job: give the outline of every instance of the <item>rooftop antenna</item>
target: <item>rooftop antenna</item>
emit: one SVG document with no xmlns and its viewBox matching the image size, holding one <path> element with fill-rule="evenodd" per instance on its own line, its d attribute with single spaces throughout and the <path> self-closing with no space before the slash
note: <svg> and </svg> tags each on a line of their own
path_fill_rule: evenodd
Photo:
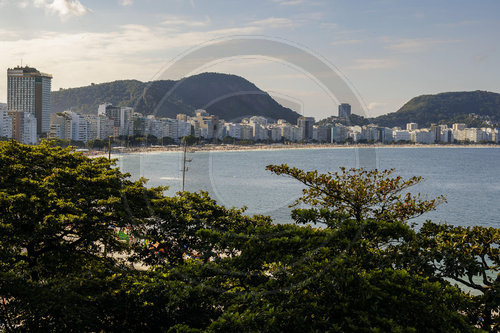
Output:
<svg viewBox="0 0 500 333">
<path fill-rule="evenodd" d="M 22 66 L 23 59 L 21 57 L 21 68 Z"/>
</svg>

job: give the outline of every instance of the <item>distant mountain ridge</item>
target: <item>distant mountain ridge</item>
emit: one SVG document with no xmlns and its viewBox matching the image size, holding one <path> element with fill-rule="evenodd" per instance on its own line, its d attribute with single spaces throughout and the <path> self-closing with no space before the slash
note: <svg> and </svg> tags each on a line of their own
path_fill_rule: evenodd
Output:
<svg viewBox="0 0 500 333">
<path fill-rule="evenodd" d="M 397 126 L 404 127 L 406 123 L 413 122 L 418 123 L 420 127 L 429 127 L 431 123 L 451 125 L 453 123 L 462 122 L 467 124 L 471 127 L 479 127 L 485 124 L 489 121 L 493 123 L 500 123 L 500 94 L 492 92 L 482 91 L 472 91 L 470 92 L 448 92 L 431 95 L 424 95 L 413 98 L 395 112 L 369 119 L 373 123 L 382 126 L 392 127 Z"/>
<path fill-rule="evenodd" d="M 99 104 L 108 102 L 118 106 L 134 107 L 136 111 L 146 115 L 175 118 L 178 113 L 192 114 L 195 109 L 202 108 L 226 121 L 238 121 L 247 116 L 262 116 L 272 119 L 283 119 L 295 124 L 300 115 L 294 111 L 279 104 L 269 95 L 244 78 L 235 75 L 215 73 L 202 73 L 178 81 L 168 80 L 145 82 L 134 80 L 123 80 L 52 92 L 52 112 L 59 112 L 69 109 L 83 113 L 96 113 Z M 469 92 L 448 92 L 431 95 L 422 95 L 411 99 L 397 111 L 374 118 L 352 117 L 351 125 L 364 125 L 371 123 L 388 127 L 405 127 L 408 122 L 416 122 L 421 127 L 429 127 L 431 123 L 450 125 L 457 122 L 465 123 L 470 127 L 479 127 L 491 123 L 500 125 L 500 94 L 486 91 L 473 91 Z"/>
<path fill-rule="evenodd" d="M 83 113 L 96 113 L 99 104 L 108 102 L 118 106 L 134 107 L 136 111 L 146 115 L 153 114 L 160 117 L 175 118 L 178 113 L 192 114 L 195 109 L 204 108 L 211 114 L 216 115 L 227 121 L 235 121 L 247 116 L 262 116 L 272 119 L 284 119 L 292 123 L 296 123 L 299 114 L 292 110 L 284 107 L 277 102 L 269 95 L 244 78 L 234 75 L 215 73 L 203 73 L 198 75 L 190 76 L 179 81 L 167 80 L 148 82 L 143 82 L 135 80 L 124 80 L 92 85 L 78 88 L 62 89 L 51 93 L 52 112 L 59 112 L 70 109 Z"/>
</svg>

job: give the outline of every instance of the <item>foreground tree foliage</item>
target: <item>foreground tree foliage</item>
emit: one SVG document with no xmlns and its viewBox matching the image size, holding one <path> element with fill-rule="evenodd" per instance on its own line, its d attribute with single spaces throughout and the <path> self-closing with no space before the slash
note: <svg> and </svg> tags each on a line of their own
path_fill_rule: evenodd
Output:
<svg viewBox="0 0 500 333">
<path fill-rule="evenodd" d="M 416 244 L 412 247 L 417 250 L 419 261 L 424 260 L 425 265 L 417 265 L 420 269 L 424 268 L 428 275 L 450 279 L 480 295 L 475 298 L 476 306 L 470 314 L 473 317 L 481 317 L 485 327 L 493 327 L 494 331 L 500 331 L 500 276 L 498 272 L 500 268 L 500 230 L 496 228 L 475 226 L 466 228 L 434 224 L 428 221 L 423 226 L 417 236 Z"/>
<path fill-rule="evenodd" d="M 287 175 L 293 177 L 307 186 L 303 191 L 303 197 L 297 200 L 297 204 L 301 202 L 310 205 L 314 209 L 298 209 L 294 211 L 295 219 L 302 223 L 311 222 L 315 223 L 322 222 L 329 227 L 333 227 L 347 219 L 354 219 L 358 225 L 368 220 L 375 220 L 385 222 L 404 222 L 413 217 L 418 216 L 435 208 L 436 205 L 444 201 L 444 197 L 428 200 L 421 199 L 420 194 L 415 196 L 409 193 L 402 195 L 403 191 L 421 181 L 422 177 L 415 177 L 405 180 L 399 176 L 390 178 L 394 170 L 386 170 L 382 171 L 374 170 L 347 169 L 342 167 L 340 173 L 320 174 L 316 171 L 307 172 L 284 165 L 276 166 L 270 165 L 267 169 L 279 175 Z"/>
<path fill-rule="evenodd" d="M 50 143 L 29 147 L 8 141 L 0 146 L 0 331 L 129 332 L 152 330 L 178 332 L 322 331 L 341 332 L 479 332 L 478 318 L 484 331 L 498 328 L 498 283 L 497 278 L 499 232 L 492 228 L 464 228 L 427 223 L 417 232 L 407 220 L 433 209 L 443 199 L 425 200 L 405 192 L 421 178 L 405 180 L 391 175 L 392 171 L 342 170 L 338 173 L 323 175 L 282 166 L 269 166 L 270 171 L 295 178 L 306 185 L 301 201 L 310 207 L 293 210 L 294 224 L 276 225 L 266 216 L 244 216 L 244 211 L 220 206 L 205 193 L 182 192 L 172 197 L 164 195 L 166 188 L 147 188 L 143 180 L 132 182 L 114 166 L 114 162 L 101 158 L 89 159 L 69 148 L 52 147 Z M 453 285 L 454 280 L 480 292 L 479 296 L 471 296 Z M 320 223 L 325 227 L 317 228 L 312 223 Z"/>
</svg>

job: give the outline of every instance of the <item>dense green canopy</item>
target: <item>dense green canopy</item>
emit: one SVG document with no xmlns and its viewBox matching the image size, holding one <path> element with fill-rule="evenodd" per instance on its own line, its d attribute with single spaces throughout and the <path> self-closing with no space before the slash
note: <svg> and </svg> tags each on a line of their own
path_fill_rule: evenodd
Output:
<svg viewBox="0 0 500 333">
<path fill-rule="evenodd" d="M 90 159 L 71 149 L 54 147 L 46 142 L 38 146 L 26 146 L 12 141 L 0 144 L 0 330 L 8 332 L 21 331 L 143 331 L 150 330 L 180 332 L 214 331 L 227 332 L 273 331 L 308 332 L 465 332 L 498 327 L 498 283 L 497 278 L 499 231 L 493 228 L 460 228 L 428 222 L 417 232 L 407 219 L 433 209 L 442 199 L 428 200 L 403 192 L 421 180 L 417 177 L 406 180 L 392 176 L 392 171 L 342 170 L 337 173 L 324 175 L 291 168 L 285 165 L 267 167 L 273 172 L 293 177 L 306 185 L 302 201 L 311 207 L 294 209 L 292 223 L 284 225 L 273 224 L 267 216 L 244 216 L 244 211 L 220 206 L 205 193 L 178 192 L 175 196 L 165 196 L 165 188 L 147 188 L 142 180 L 132 181 L 115 167 L 114 162 L 101 158 Z M 478 296 L 471 296 L 453 285 L 456 280 L 478 290 Z"/>
</svg>

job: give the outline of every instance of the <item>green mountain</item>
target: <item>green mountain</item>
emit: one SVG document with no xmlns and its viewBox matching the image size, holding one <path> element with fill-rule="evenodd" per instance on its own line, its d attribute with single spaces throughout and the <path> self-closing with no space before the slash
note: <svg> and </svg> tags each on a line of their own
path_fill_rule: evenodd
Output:
<svg viewBox="0 0 500 333">
<path fill-rule="evenodd" d="M 96 113 L 99 104 L 108 102 L 118 106 L 125 106 L 134 107 L 136 111 L 148 115 L 154 114 L 158 116 L 174 118 L 179 113 L 192 115 L 194 110 L 200 108 L 205 109 L 211 114 L 216 115 L 227 121 L 236 121 L 249 116 L 262 116 L 273 119 L 284 119 L 295 124 L 300 114 L 282 106 L 266 93 L 244 78 L 234 75 L 215 73 L 203 73 L 176 81 L 166 80 L 147 82 L 142 82 L 135 80 L 125 80 L 88 86 L 79 88 L 63 89 L 52 93 L 52 112 L 59 112 L 70 109 L 83 113 Z"/>
<path fill-rule="evenodd" d="M 396 112 L 370 119 L 370 122 L 383 126 L 392 127 L 397 126 L 404 127 L 406 123 L 413 122 L 418 123 L 420 127 L 429 127 L 431 123 L 452 125 L 453 123 L 460 122 L 466 123 L 471 127 L 480 127 L 488 124 L 489 121 L 493 123 L 500 123 L 500 94 L 486 91 L 474 91 L 470 92 L 450 92 L 433 95 L 424 95 L 413 98 Z"/>
</svg>

